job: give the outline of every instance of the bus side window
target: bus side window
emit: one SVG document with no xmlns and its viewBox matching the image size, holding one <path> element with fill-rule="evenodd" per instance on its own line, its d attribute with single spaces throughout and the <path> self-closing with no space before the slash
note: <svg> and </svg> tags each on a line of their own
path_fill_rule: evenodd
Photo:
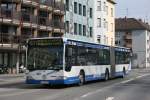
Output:
<svg viewBox="0 0 150 100">
<path fill-rule="evenodd" d="M 68 48 L 68 51 L 67 56 L 72 56 L 73 52 L 72 54 L 72 48 Z"/>
</svg>

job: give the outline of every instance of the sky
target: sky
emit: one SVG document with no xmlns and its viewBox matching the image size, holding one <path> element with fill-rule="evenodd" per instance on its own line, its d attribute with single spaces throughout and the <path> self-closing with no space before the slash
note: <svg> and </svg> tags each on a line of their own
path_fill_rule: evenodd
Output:
<svg viewBox="0 0 150 100">
<path fill-rule="evenodd" d="M 124 16 L 130 17 L 134 17 L 139 19 L 139 18 L 144 20 L 148 22 L 150 22 L 150 0 L 116 0 L 116 16 L 117 18 L 122 17 L 126 17 Z"/>
</svg>

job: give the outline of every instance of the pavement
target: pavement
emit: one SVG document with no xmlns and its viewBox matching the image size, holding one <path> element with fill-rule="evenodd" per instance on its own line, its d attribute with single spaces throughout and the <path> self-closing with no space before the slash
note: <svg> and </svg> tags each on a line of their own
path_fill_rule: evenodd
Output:
<svg viewBox="0 0 150 100">
<path fill-rule="evenodd" d="M 15 83 L 23 82 L 25 79 L 25 74 L 21 73 L 23 74 L 0 74 L 0 85 L 10 84 Z"/>
<path fill-rule="evenodd" d="M 106 81 L 97 81 L 88 83 L 83 86 L 75 86 L 77 85 L 69 86 L 53 86 L 33 85 L 28 85 L 23 82 L 24 76 L 25 75 L 0 75 L 0 79 L 8 78 L 8 80 L 17 80 L 21 82 L 19 83 L 13 83 L 7 84 L 0 85 L 0 100 L 150 100 L 150 94 L 149 96 L 150 90 L 150 70 L 148 69 L 135 69 L 131 71 L 129 75 L 127 75 L 124 79 L 120 78 L 118 78 L 111 80 L 104 82 Z M 13 79 L 10 78 L 14 77 L 13 78 Z"/>
</svg>

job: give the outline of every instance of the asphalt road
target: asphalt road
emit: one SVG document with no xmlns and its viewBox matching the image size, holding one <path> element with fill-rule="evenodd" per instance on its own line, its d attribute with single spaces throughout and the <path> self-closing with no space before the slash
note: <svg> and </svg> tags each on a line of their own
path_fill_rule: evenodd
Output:
<svg viewBox="0 0 150 100">
<path fill-rule="evenodd" d="M 138 70 L 131 72 L 125 79 L 119 78 L 107 81 L 107 82 L 102 81 L 94 82 L 87 83 L 86 85 L 80 87 L 75 85 L 66 87 L 64 86 L 51 86 L 35 85 L 31 85 L 23 84 L 25 83 L 21 80 L 20 82 L 11 84 L 0 84 L 0 100 L 150 100 L 150 94 L 149 96 L 150 90 L 150 70 L 146 71 L 141 71 Z"/>
</svg>

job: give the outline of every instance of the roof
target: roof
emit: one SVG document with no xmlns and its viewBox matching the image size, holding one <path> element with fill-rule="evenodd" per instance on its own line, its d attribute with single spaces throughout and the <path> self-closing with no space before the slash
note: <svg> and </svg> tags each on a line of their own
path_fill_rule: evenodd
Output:
<svg viewBox="0 0 150 100">
<path fill-rule="evenodd" d="M 117 18 L 116 20 L 115 18 L 116 31 L 123 31 L 127 30 L 125 31 L 130 30 L 146 30 L 150 31 L 150 25 L 149 24 L 142 21 L 143 20 L 138 20 L 134 18 Z"/>
<path fill-rule="evenodd" d="M 113 4 L 116 4 L 115 0 L 106 0 L 109 2 Z"/>
</svg>

